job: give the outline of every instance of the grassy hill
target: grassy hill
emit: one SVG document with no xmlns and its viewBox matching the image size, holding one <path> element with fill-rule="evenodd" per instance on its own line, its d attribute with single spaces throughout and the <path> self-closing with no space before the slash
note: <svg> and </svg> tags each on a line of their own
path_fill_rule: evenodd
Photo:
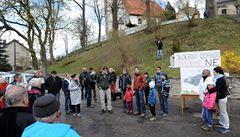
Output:
<svg viewBox="0 0 240 137">
<path fill-rule="evenodd" d="M 140 32 L 134 35 L 122 37 L 118 40 L 105 42 L 100 44 L 89 46 L 85 51 L 81 49 L 56 62 L 56 63 L 48 68 L 51 70 L 56 70 L 60 73 L 79 73 L 83 67 L 94 67 L 97 71 L 104 66 L 112 67 L 116 69 L 117 73 L 121 73 L 123 67 L 127 67 L 132 75 L 134 66 L 138 66 L 143 70 L 141 71 L 146 71 L 153 75 L 156 67 L 160 65 L 163 71 L 168 73 L 170 77 L 179 77 L 179 69 L 174 69 L 168 68 L 169 64 L 169 57 L 173 54 L 172 47 L 175 42 L 178 41 L 181 49 L 181 51 L 189 51 L 210 50 L 214 50 L 219 49 L 223 52 L 228 49 L 236 51 L 240 54 L 240 24 L 233 20 L 224 17 L 220 17 L 216 19 L 196 20 L 197 26 L 190 28 L 188 27 L 186 22 L 168 25 L 163 26 L 160 31 L 161 36 L 163 37 L 164 51 L 164 60 L 156 60 L 156 47 L 154 44 L 155 37 L 154 33 L 148 34 L 144 32 Z"/>
</svg>

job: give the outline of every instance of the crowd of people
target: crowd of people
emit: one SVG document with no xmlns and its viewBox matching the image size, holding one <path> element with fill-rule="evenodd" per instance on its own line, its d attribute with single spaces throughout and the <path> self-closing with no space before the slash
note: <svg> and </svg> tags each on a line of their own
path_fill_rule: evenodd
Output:
<svg viewBox="0 0 240 137">
<path fill-rule="evenodd" d="M 100 114 L 109 113 L 113 113 L 112 101 L 115 101 L 118 95 L 123 100 L 122 104 L 123 112 L 129 114 L 138 115 L 141 117 L 146 117 L 146 105 L 148 105 L 152 117 L 148 120 L 153 121 L 157 119 L 156 109 L 158 100 L 162 118 L 168 116 L 168 100 L 170 88 L 170 82 L 166 73 L 162 72 L 160 66 L 156 68 L 156 72 L 152 80 L 147 72 L 143 73 L 141 72 L 139 67 L 135 67 L 133 79 L 125 67 L 117 82 L 117 77 L 114 69 L 112 68 L 103 67 L 99 73 L 96 73 L 93 68 L 83 68 L 81 74 L 65 74 L 65 78 L 62 80 L 58 75 L 56 71 L 52 71 L 50 76 L 44 78 L 42 71 L 37 71 L 27 84 L 25 83 L 21 83 L 22 79 L 21 74 L 15 74 L 13 83 L 8 83 L 2 78 L 0 78 L 0 128 L 3 129 L 3 136 L 22 136 L 26 137 L 31 136 L 35 136 L 31 133 L 36 133 L 38 136 L 47 132 L 49 136 L 53 135 L 51 128 L 55 128 L 59 130 L 58 135 L 73 136 L 80 136 L 70 125 L 64 124 L 60 124 L 60 114 L 59 110 L 60 102 L 60 90 L 63 89 L 65 100 L 65 114 L 71 114 L 77 117 L 81 117 L 81 104 L 84 99 L 86 102 L 86 107 L 91 108 L 96 108 L 91 101 L 97 101 L 97 90 L 99 94 L 100 104 Z M 229 117 L 226 109 L 227 97 L 227 83 L 225 79 L 223 71 L 219 66 L 214 69 L 214 77 L 212 80 L 210 70 L 205 69 L 202 74 L 202 78 L 200 82 L 199 93 L 199 97 L 202 102 L 202 120 L 207 123 L 201 128 L 206 131 L 211 131 L 213 126 L 212 111 L 216 101 L 218 104 L 220 120 L 215 126 L 220 128 L 220 133 L 225 133 L 229 132 Z M 136 103 L 136 110 L 133 105 L 134 96 Z M 120 90 L 120 92 L 117 91 L 117 85 Z"/>
</svg>

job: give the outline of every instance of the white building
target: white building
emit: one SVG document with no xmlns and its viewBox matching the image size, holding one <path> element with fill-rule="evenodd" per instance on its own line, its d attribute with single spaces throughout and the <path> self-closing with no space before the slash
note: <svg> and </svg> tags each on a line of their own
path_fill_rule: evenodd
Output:
<svg viewBox="0 0 240 137">
<path fill-rule="evenodd" d="M 188 18 L 184 10 L 185 9 L 180 9 L 179 9 L 177 14 L 176 12 L 176 19 L 177 23 L 179 21 L 184 21 L 188 20 Z M 186 10 L 189 14 L 189 17 L 192 18 L 192 17 L 195 13 L 194 19 L 196 19 L 200 18 L 200 14 L 198 10 L 196 8 L 190 7 Z"/>
<path fill-rule="evenodd" d="M 14 68 L 15 63 L 16 65 L 16 71 L 21 70 L 31 67 L 31 58 L 28 50 L 23 44 L 16 40 L 14 40 L 10 41 L 10 42 L 6 44 L 6 48 L 5 49 L 8 54 L 9 58 L 8 59 L 9 64 Z"/>
<path fill-rule="evenodd" d="M 218 0 L 217 3 L 218 15 L 226 14 L 227 15 L 235 15 L 240 14 L 240 0 Z"/>
<path fill-rule="evenodd" d="M 119 30 L 126 30 L 133 27 L 137 29 L 146 26 L 147 23 L 146 18 L 146 14 L 147 8 L 145 0 L 122 0 L 120 3 L 119 7 L 118 16 Z M 109 5 L 111 0 L 105 0 L 105 12 L 106 20 L 105 18 L 106 24 L 106 34 L 109 34 L 112 30 L 112 15 L 111 10 Z M 155 0 L 151 0 L 150 5 L 151 16 L 153 17 L 160 18 L 160 15 L 163 14 L 164 11 L 160 6 Z"/>
</svg>

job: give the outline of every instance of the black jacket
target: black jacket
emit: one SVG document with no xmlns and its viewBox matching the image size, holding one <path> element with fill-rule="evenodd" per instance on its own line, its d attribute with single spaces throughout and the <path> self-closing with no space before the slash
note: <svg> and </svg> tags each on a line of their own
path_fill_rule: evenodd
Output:
<svg viewBox="0 0 240 137">
<path fill-rule="evenodd" d="M 127 85 L 131 85 L 131 76 L 128 74 L 122 74 L 119 79 L 119 88 L 123 90 L 126 90 L 127 86 Z"/>
<path fill-rule="evenodd" d="M 84 86 L 88 88 L 91 88 L 92 82 L 92 80 L 89 73 L 87 72 L 82 72 L 79 77 L 80 82 L 81 86 Z"/>
<path fill-rule="evenodd" d="M 28 126 L 34 123 L 35 121 L 32 115 L 32 112 L 30 108 L 22 107 L 7 107 L 9 108 L 0 109 L 0 135 L 3 137 L 21 137 L 22 134 L 24 129 Z"/>
<path fill-rule="evenodd" d="M 162 41 L 160 40 L 156 40 L 155 44 L 156 44 L 158 49 L 162 49 L 163 45 Z"/>
<path fill-rule="evenodd" d="M 218 78 L 216 82 L 216 86 L 214 88 L 210 89 L 208 89 L 209 94 L 214 93 L 212 92 L 217 92 L 217 100 L 220 99 L 222 99 L 226 97 L 227 95 L 226 96 L 227 90 L 227 86 L 226 81 L 224 77 L 220 77 L 222 78 Z"/>
<path fill-rule="evenodd" d="M 111 82 L 112 85 L 116 83 L 117 79 L 117 77 L 115 73 L 116 72 L 111 72 L 113 73 L 109 73 L 112 83 Z"/>
<path fill-rule="evenodd" d="M 45 82 L 45 87 L 48 91 L 48 93 L 50 93 L 54 94 L 59 93 L 62 87 L 62 81 L 60 77 L 56 76 L 54 81 L 54 78 L 51 76 L 47 78 Z"/>
<path fill-rule="evenodd" d="M 110 86 L 112 82 L 111 78 L 109 74 L 100 74 L 97 79 L 97 86 L 104 90 L 107 90 Z"/>
</svg>

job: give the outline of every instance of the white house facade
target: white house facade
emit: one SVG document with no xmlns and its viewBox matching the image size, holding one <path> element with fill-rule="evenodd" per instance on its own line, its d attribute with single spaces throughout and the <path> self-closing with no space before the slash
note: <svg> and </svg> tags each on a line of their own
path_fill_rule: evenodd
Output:
<svg viewBox="0 0 240 137">
<path fill-rule="evenodd" d="M 219 15 L 235 15 L 240 14 L 240 0 L 218 0 L 217 4 L 218 14 Z"/>
</svg>

